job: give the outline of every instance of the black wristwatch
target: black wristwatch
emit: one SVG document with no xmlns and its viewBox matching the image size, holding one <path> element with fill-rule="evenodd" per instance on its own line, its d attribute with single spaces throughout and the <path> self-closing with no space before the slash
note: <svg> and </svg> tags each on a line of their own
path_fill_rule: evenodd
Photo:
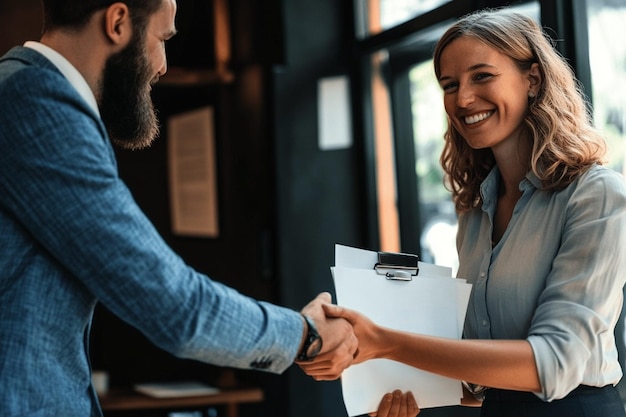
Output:
<svg viewBox="0 0 626 417">
<path fill-rule="evenodd" d="M 322 348 L 322 339 L 317 330 L 311 318 L 305 315 L 302 315 L 306 323 L 307 327 L 307 333 L 301 350 L 297 356 L 296 360 L 301 362 L 312 361 L 318 355 Z"/>
</svg>

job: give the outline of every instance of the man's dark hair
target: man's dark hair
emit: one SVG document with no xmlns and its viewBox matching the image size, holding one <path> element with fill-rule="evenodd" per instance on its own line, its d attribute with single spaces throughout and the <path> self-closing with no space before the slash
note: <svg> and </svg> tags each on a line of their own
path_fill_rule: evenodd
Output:
<svg viewBox="0 0 626 417">
<path fill-rule="evenodd" d="M 44 31 L 51 29 L 62 27 L 67 27 L 80 28 L 86 24 L 93 13 L 99 10 L 104 9 L 119 1 L 126 4 L 129 8 L 134 23 L 142 26 L 151 14 L 157 11 L 164 1 L 162 0 L 58 0 L 42 0 L 44 15 Z"/>
</svg>

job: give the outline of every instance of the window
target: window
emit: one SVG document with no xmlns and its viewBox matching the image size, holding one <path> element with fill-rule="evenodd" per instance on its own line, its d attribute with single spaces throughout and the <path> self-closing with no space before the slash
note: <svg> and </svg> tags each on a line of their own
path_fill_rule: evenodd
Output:
<svg viewBox="0 0 626 417">
<path fill-rule="evenodd" d="M 451 0 L 355 0 L 355 9 L 357 13 L 356 19 L 357 37 L 364 38 L 403 23 L 417 16 L 432 10 L 450 1 Z"/>
<path fill-rule="evenodd" d="M 592 87 L 593 116 L 595 126 L 600 129 L 608 144 L 609 152 L 609 166 L 626 175 L 626 44 L 621 40 L 626 39 L 626 28 L 623 23 L 626 18 L 626 0 L 588 0 L 587 5 L 589 36 L 589 56 L 591 69 Z"/>
<path fill-rule="evenodd" d="M 443 134 L 447 127 L 447 119 L 443 105 L 442 92 L 433 70 L 433 63 L 430 59 L 413 66 L 409 72 L 411 99 L 413 134 L 415 157 L 415 173 L 417 180 L 416 192 L 420 209 L 420 236 L 421 258 L 425 261 L 453 267 L 458 266 L 455 243 L 456 229 L 456 215 L 449 191 L 443 186 L 444 176 L 439 160 L 443 147 Z"/>
</svg>

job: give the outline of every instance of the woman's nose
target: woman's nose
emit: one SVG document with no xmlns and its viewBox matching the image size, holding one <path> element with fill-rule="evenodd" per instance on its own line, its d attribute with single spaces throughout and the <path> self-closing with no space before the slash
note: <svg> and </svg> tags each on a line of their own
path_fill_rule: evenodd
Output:
<svg viewBox="0 0 626 417">
<path fill-rule="evenodd" d="M 460 107 L 467 107 L 474 102 L 475 98 L 475 93 L 471 87 L 465 86 L 459 86 L 457 93 L 457 105 Z"/>
</svg>

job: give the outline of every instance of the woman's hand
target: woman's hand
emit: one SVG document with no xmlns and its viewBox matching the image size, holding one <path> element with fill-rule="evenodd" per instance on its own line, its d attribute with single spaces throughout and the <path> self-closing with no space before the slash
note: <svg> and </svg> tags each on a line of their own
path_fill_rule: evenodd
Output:
<svg viewBox="0 0 626 417">
<path fill-rule="evenodd" d="M 382 328 L 378 326 L 366 316 L 354 310 L 332 304 L 324 304 L 322 307 L 327 317 L 331 318 L 342 318 L 348 321 L 352 325 L 354 333 L 358 341 L 358 348 L 354 356 L 354 360 L 352 365 L 364 362 L 370 359 L 383 358 L 386 351 L 389 347 L 382 334 Z"/>
<path fill-rule="evenodd" d="M 386 394 L 381 401 L 378 411 L 373 413 L 369 413 L 369 416 L 374 417 L 416 417 L 420 412 L 414 397 L 410 391 L 404 394 L 400 390 L 396 390 L 391 393 Z"/>
</svg>

